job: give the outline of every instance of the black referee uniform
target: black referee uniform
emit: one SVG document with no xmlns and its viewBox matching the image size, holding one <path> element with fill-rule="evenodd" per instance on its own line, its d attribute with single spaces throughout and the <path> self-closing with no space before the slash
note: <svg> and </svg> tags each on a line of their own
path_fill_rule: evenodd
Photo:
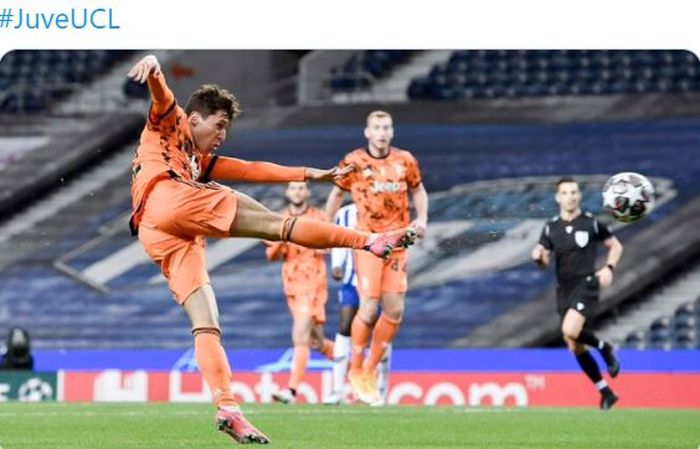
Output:
<svg viewBox="0 0 700 449">
<path fill-rule="evenodd" d="M 619 364 L 609 343 L 599 339 L 586 326 L 592 316 L 599 298 L 600 287 L 595 265 L 599 244 L 614 236 L 608 226 L 601 223 L 590 213 L 584 212 L 571 221 L 565 221 L 559 216 L 550 219 L 545 225 L 540 237 L 539 243 L 554 254 L 556 260 L 557 294 L 557 309 L 562 321 L 569 308 L 573 309 L 585 316 L 586 320 L 576 342 L 594 347 L 599 350 L 605 361 L 611 376 L 615 377 L 619 371 Z M 600 408 L 608 410 L 619 399 L 603 379 L 597 364 L 588 350 L 574 354 L 582 370 L 597 387 L 601 395 Z"/>
<path fill-rule="evenodd" d="M 554 253 L 556 261 L 557 293 L 557 309 L 562 319 L 569 308 L 576 310 L 589 319 L 599 298 L 599 284 L 598 279 L 595 275 L 595 265 L 599 243 L 604 241 L 614 235 L 608 226 L 601 223 L 590 213 L 586 212 L 581 214 L 572 221 L 565 221 L 558 216 L 554 217 L 546 223 L 541 234 L 539 242 L 544 248 Z"/>
</svg>

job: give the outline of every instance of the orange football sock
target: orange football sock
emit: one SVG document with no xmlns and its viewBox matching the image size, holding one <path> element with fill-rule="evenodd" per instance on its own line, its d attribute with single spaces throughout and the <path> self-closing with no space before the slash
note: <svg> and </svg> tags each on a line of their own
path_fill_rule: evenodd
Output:
<svg viewBox="0 0 700 449">
<path fill-rule="evenodd" d="M 371 330 L 370 326 L 362 320 L 360 319 L 359 315 L 356 314 L 352 322 L 351 331 L 351 348 L 350 371 L 353 372 L 359 372 L 362 368 L 364 357 L 364 351 L 368 343 Z"/>
<path fill-rule="evenodd" d="M 199 369 L 213 396 L 213 401 L 218 407 L 227 406 L 238 406 L 230 387 L 231 377 L 231 370 L 224 350 L 221 344 L 220 333 L 217 329 L 197 329 L 193 330 L 194 340 L 195 356 Z"/>
<path fill-rule="evenodd" d="M 332 360 L 334 360 L 334 354 L 333 356 L 334 347 L 334 343 L 333 341 L 328 339 L 324 339 L 324 341 L 323 346 L 319 352 L 324 355 L 327 359 Z"/>
<path fill-rule="evenodd" d="M 310 354 L 310 349 L 308 345 L 299 344 L 298 345 L 294 344 L 294 351 L 292 361 L 292 368 L 288 384 L 289 388 L 296 390 L 304 377 Z"/>
<path fill-rule="evenodd" d="M 345 247 L 357 249 L 362 249 L 367 245 L 370 235 L 369 233 L 349 229 L 321 221 L 302 218 L 289 217 L 284 220 L 280 234 L 282 240 L 292 242 L 307 247 L 320 249 L 340 247 Z"/>
<path fill-rule="evenodd" d="M 373 373 L 383 356 L 388 345 L 391 344 L 398 330 L 400 323 L 387 317 L 382 313 L 375 325 L 372 337 L 372 341 L 367 359 L 365 364 L 364 369 L 367 372 Z"/>
</svg>

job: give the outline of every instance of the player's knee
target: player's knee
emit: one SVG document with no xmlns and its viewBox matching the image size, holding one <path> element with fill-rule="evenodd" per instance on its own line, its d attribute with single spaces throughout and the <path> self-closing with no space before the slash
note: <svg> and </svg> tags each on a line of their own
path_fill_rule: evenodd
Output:
<svg viewBox="0 0 700 449">
<path fill-rule="evenodd" d="M 362 301 L 362 302 L 358 311 L 360 318 L 364 321 L 369 324 L 373 323 L 376 319 L 378 310 L 378 301 L 373 300 Z"/>
<path fill-rule="evenodd" d="M 562 325 L 561 331 L 563 336 L 574 341 L 577 339 L 580 333 L 580 329 L 577 328 L 577 326 L 571 324 L 566 322 L 565 321 Z"/>
<path fill-rule="evenodd" d="M 365 323 L 369 325 L 373 325 L 376 321 L 378 316 L 378 309 L 376 308 L 369 308 L 357 313 L 360 317 Z"/>
<path fill-rule="evenodd" d="M 563 339 L 566 344 L 568 349 L 573 352 L 575 351 L 576 343 L 576 341 L 572 338 L 565 334 L 564 333 L 563 338 Z"/>
<path fill-rule="evenodd" d="M 392 307 L 386 307 L 382 309 L 382 314 L 386 316 L 389 319 L 396 322 L 400 322 L 403 317 L 404 309 L 403 304 Z"/>
</svg>

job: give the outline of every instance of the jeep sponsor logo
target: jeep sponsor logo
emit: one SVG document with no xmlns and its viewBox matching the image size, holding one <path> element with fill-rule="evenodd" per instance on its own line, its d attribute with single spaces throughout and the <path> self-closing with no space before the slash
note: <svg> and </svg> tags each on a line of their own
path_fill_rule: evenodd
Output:
<svg viewBox="0 0 700 449">
<path fill-rule="evenodd" d="M 406 182 L 384 182 L 374 181 L 371 188 L 373 193 L 395 193 L 407 190 L 406 189 Z"/>
</svg>

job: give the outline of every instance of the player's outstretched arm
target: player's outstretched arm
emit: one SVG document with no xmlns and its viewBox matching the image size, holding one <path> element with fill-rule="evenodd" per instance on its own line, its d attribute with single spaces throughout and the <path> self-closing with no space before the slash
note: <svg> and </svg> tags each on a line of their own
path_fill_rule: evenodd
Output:
<svg viewBox="0 0 700 449">
<path fill-rule="evenodd" d="M 134 65 L 127 75 L 131 79 L 139 83 L 147 82 L 151 96 L 152 105 L 151 112 L 156 118 L 166 112 L 172 105 L 174 101 L 174 95 L 166 83 L 161 70 L 160 64 L 155 55 L 147 55 Z"/>
<path fill-rule="evenodd" d="M 543 245 L 538 243 L 533 249 L 531 253 L 531 259 L 541 268 L 545 268 L 549 265 L 551 252 L 544 247 Z"/>
<path fill-rule="evenodd" d="M 311 181 L 333 181 L 348 174 L 348 170 L 335 167 L 327 170 L 305 167 L 289 167 L 267 162 L 246 161 L 240 159 L 222 156 L 213 156 L 205 169 L 203 177 L 224 181 L 272 182 Z"/>
<path fill-rule="evenodd" d="M 340 188 L 338 186 L 334 186 L 328 196 L 325 209 L 326 215 L 329 221 L 333 221 L 335 216 L 337 212 L 340 208 L 342 204 L 344 195 L 344 191 Z"/>
<path fill-rule="evenodd" d="M 423 183 L 421 183 L 412 190 L 413 201 L 416 211 L 416 218 L 411 225 L 415 230 L 419 238 L 424 238 L 427 232 L 428 213 L 429 203 L 428 195 Z"/>
</svg>

